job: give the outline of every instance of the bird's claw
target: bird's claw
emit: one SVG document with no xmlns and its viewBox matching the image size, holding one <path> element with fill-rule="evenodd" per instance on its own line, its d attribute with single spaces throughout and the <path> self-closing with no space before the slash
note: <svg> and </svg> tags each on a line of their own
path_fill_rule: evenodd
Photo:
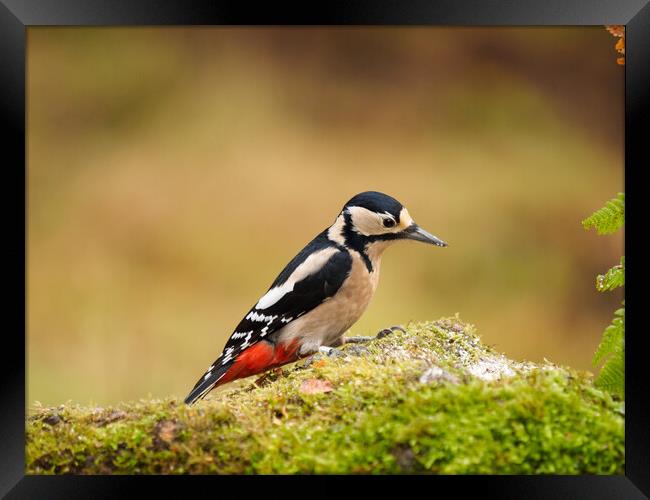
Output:
<svg viewBox="0 0 650 500">
<path fill-rule="evenodd" d="M 331 357 L 344 357 L 348 356 L 345 353 L 338 349 L 331 347 L 325 346 L 321 346 L 319 349 L 319 353 L 325 354 L 326 356 Z"/>
<path fill-rule="evenodd" d="M 405 329 L 401 326 L 391 326 L 393 327 L 383 329 L 377 333 L 375 337 L 365 336 L 354 336 L 345 338 L 344 343 L 362 343 L 369 342 L 376 339 L 380 339 L 389 335 L 396 331 L 400 331 L 406 333 Z"/>
<path fill-rule="evenodd" d="M 344 344 L 350 343 L 362 343 L 371 341 L 375 339 L 375 337 L 365 336 L 353 336 L 349 337 L 345 337 Z"/>
<path fill-rule="evenodd" d="M 347 353 L 334 347 L 326 346 L 320 346 L 317 353 L 309 357 L 303 364 L 301 368 L 308 368 L 315 361 L 322 358 L 324 356 L 331 358 L 341 358 L 348 357 Z M 377 333 L 375 337 L 365 336 L 344 337 L 342 344 L 353 343 L 362 343 L 369 342 L 376 339 L 380 339 L 396 331 L 400 331 L 406 333 L 405 329 L 401 326 L 392 326 L 392 327 L 384 329 Z M 358 351 L 352 353 L 358 355 Z M 366 349 L 360 347 L 357 349 Z"/>
<path fill-rule="evenodd" d="M 376 337 L 374 338 L 380 339 L 386 336 L 391 334 L 396 331 L 400 331 L 406 334 L 406 330 L 401 326 L 392 326 L 392 327 L 384 329 L 377 333 Z"/>
</svg>

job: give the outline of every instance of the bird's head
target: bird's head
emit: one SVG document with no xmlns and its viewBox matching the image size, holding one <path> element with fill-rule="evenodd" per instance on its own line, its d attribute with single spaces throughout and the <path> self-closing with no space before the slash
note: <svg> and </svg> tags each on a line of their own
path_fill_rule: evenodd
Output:
<svg viewBox="0 0 650 500">
<path fill-rule="evenodd" d="M 387 243 L 399 240 L 413 240 L 431 244 L 442 247 L 448 246 L 445 242 L 421 228 L 414 222 L 407 209 L 398 201 L 392 197 L 382 193 L 373 191 L 368 191 L 356 195 L 346 203 L 329 233 L 330 238 L 348 246 L 367 248 L 375 243 L 385 243 L 380 246 L 385 247 Z"/>
</svg>

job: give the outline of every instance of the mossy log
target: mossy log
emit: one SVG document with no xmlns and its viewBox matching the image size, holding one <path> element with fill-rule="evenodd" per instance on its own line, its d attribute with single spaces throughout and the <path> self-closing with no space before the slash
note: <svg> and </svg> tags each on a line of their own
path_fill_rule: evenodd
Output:
<svg viewBox="0 0 650 500">
<path fill-rule="evenodd" d="M 274 474 L 315 473 L 624 474 L 624 404 L 594 386 L 590 375 L 554 365 L 514 362 L 481 343 L 471 326 L 454 317 L 407 325 L 406 329 L 364 345 L 348 344 L 341 349 L 348 356 L 328 357 L 317 356 L 308 363 L 302 361 L 250 383 L 252 378 L 214 391 L 203 401 L 189 408 L 177 398 L 126 403 L 110 408 L 86 408 L 70 405 L 34 408 L 27 420 L 27 474 L 228 474 L 255 473 Z"/>
</svg>

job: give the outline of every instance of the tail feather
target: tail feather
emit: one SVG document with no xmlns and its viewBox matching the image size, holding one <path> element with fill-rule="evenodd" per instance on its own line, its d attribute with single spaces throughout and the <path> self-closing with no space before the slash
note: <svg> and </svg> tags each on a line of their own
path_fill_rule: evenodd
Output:
<svg viewBox="0 0 650 500">
<path fill-rule="evenodd" d="M 202 399 L 212 389 L 213 389 L 229 370 L 232 364 L 228 364 L 226 365 L 222 365 L 217 368 L 211 368 L 206 373 L 195 385 L 184 401 L 185 404 L 192 405 L 198 400 Z"/>
<path fill-rule="evenodd" d="M 297 360 L 298 341 L 294 339 L 288 344 L 276 344 L 266 341 L 261 341 L 248 347 L 225 365 L 221 363 L 222 357 L 217 360 L 196 384 L 190 393 L 185 399 L 185 404 L 192 404 L 199 399 L 203 398 L 208 392 L 218 385 L 237 379 L 260 373 L 275 367 Z"/>
</svg>

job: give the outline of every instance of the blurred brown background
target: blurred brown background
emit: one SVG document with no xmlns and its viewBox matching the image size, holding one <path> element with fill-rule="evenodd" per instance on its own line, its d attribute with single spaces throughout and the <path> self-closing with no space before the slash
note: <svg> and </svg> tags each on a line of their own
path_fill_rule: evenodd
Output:
<svg viewBox="0 0 650 500">
<path fill-rule="evenodd" d="M 516 359 L 548 360 L 589 370 L 592 355 L 622 293 L 598 294 L 594 276 L 616 263 L 623 250 L 621 235 L 601 236 L 583 230 L 579 222 L 623 188 L 623 111 L 624 69 L 616 64 L 615 39 L 602 28 L 353 28 L 309 29 L 197 28 L 28 28 L 28 402 L 103 404 L 149 396 L 184 395 L 218 354 L 233 328 L 295 252 L 333 221 L 345 200 L 361 190 L 379 190 L 399 198 L 422 226 L 451 244 L 445 250 L 407 242 L 386 251 L 380 285 L 375 300 L 352 332 L 366 335 L 386 326 L 458 313 L 476 326 L 485 341 Z"/>
</svg>

